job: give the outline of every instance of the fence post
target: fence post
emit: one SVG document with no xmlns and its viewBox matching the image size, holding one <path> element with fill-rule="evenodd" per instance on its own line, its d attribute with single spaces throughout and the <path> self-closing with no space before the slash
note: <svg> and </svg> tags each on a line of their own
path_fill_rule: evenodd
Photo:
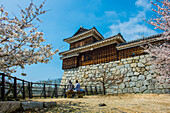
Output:
<svg viewBox="0 0 170 113">
<path fill-rule="evenodd" d="M 30 90 L 31 92 L 31 98 L 33 98 L 33 90 L 32 89 L 33 83 L 31 82 Z"/>
<path fill-rule="evenodd" d="M 86 95 L 88 95 L 88 90 L 86 84 L 85 87 Z"/>
<path fill-rule="evenodd" d="M 64 98 L 66 98 L 66 85 L 64 85 Z"/>
<path fill-rule="evenodd" d="M 55 84 L 55 97 L 58 98 L 58 91 L 57 84 Z"/>
<path fill-rule="evenodd" d="M 99 92 L 100 90 L 100 94 L 102 94 L 101 87 L 100 85 Z"/>
<path fill-rule="evenodd" d="M 46 98 L 46 88 L 45 90 L 46 86 L 45 88 L 45 82 L 44 84 L 43 90 L 44 94 L 44 98 Z"/>
<path fill-rule="evenodd" d="M 23 80 L 22 84 L 23 82 L 22 86 L 23 84 L 23 91 L 22 96 L 23 94 L 23 99 L 25 99 L 25 81 Z"/>
<path fill-rule="evenodd" d="M 94 95 L 93 92 L 92 86 L 90 84 L 91 94 Z"/>
<path fill-rule="evenodd" d="M 2 78 L 1 89 L 1 95 L 3 102 L 5 99 L 5 76 L 6 75 L 2 74 Z"/>
<path fill-rule="evenodd" d="M 31 85 L 29 81 L 28 83 L 28 88 L 29 98 L 31 98 Z"/>
<path fill-rule="evenodd" d="M 14 99 L 17 99 L 17 79 L 18 78 L 14 77 Z"/>
<path fill-rule="evenodd" d="M 97 96 L 98 95 L 97 86 L 95 86 L 95 90 Z"/>
</svg>

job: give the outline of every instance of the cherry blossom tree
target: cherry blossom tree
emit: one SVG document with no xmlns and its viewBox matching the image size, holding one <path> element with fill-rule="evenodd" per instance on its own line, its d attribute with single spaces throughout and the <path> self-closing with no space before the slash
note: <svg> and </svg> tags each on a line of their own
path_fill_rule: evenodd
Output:
<svg viewBox="0 0 170 113">
<path fill-rule="evenodd" d="M 90 76 L 90 81 L 94 82 L 98 84 L 102 84 L 103 89 L 103 93 L 105 96 L 106 92 L 106 88 L 107 89 L 112 86 L 115 85 L 117 85 L 123 82 L 124 78 L 124 75 L 118 74 L 112 74 L 108 75 L 107 72 L 106 73 L 104 69 L 102 69 L 101 68 L 100 73 L 98 73 L 97 75 L 96 70 L 94 72 L 92 76 L 91 78 Z"/>
<path fill-rule="evenodd" d="M 154 71 L 158 72 L 161 75 L 157 77 L 159 81 L 170 77 L 170 46 L 169 42 L 170 38 L 170 4 L 169 0 L 162 0 L 158 1 L 158 0 L 157 1 L 156 3 L 151 2 L 155 8 L 156 9 L 151 9 L 156 13 L 156 17 L 151 19 L 148 21 L 147 22 L 152 25 L 155 26 L 155 29 L 160 29 L 164 31 L 164 32 L 160 38 L 163 40 L 163 43 L 160 45 L 149 44 L 148 49 L 146 51 L 150 54 L 151 58 L 150 59 L 150 63 L 154 65 L 153 66 Z"/>
<path fill-rule="evenodd" d="M 46 13 L 46 10 L 42 10 L 45 3 L 45 0 L 40 6 L 36 6 L 32 0 L 28 7 L 24 8 L 23 10 L 20 6 L 21 11 L 20 13 L 20 17 L 15 16 L 14 12 L 13 14 L 12 12 L 13 16 L 9 16 L 9 14 L 2 5 L 0 8 L 0 72 L 6 74 L 10 74 L 16 72 L 17 67 L 21 67 L 23 70 L 25 67 L 25 65 L 37 64 L 38 62 L 43 63 L 49 63 L 49 60 L 53 58 L 52 56 L 57 53 L 58 49 L 53 51 L 52 45 L 48 44 L 48 45 L 43 44 L 45 41 L 44 36 L 43 38 L 44 33 L 38 31 L 38 27 L 32 23 L 36 21 L 43 22 L 38 18 L 40 14 L 41 15 Z M 22 73 L 22 75 L 27 75 L 24 73 Z"/>
</svg>

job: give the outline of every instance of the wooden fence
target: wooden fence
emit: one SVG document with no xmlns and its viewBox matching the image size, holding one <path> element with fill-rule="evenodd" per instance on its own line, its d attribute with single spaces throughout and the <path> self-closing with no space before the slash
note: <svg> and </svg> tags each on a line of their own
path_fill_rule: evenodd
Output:
<svg viewBox="0 0 170 113">
<path fill-rule="evenodd" d="M 47 98 L 46 97 L 54 98 L 53 97 L 57 98 L 60 97 L 66 97 L 66 90 L 68 89 L 68 85 L 56 84 L 54 84 L 38 83 L 26 81 L 22 79 L 15 77 L 9 76 L 2 73 L 0 73 L 0 78 L 1 76 L 0 83 L 0 100 L 4 101 L 7 100 L 16 100 L 28 98 L 38 97 L 42 98 L 41 97 Z M 95 95 L 102 94 L 103 91 L 102 90 L 101 86 L 81 86 L 82 89 L 84 89 L 84 95 Z"/>
</svg>

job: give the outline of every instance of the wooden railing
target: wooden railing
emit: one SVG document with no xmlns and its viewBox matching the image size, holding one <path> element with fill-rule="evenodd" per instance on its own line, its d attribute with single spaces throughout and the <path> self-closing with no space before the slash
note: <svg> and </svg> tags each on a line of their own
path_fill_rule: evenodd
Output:
<svg viewBox="0 0 170 113">
<path fill-rule="evenodd" d="M 31 82 L 15 77 L 6 75 L 2 73 L 0 73 L 0 78 L 1 76 L 0 83 L 0 100 L 4 101 L 7 100 L 16 100 L 29 98 L 38 97 L 42 97 L 46 98 L 48 97 L 52 98 L 55 97 L 55 98 L 62 97 L 66 97 L 66 90 L 68 89 L 68 85 L 56 84 L 39 83 Z M 81 87 L 84 91 L 84 95 L 95 95 L 102 94 L 102 88 L 99 86 L 81 86 Z"/>
</svg>

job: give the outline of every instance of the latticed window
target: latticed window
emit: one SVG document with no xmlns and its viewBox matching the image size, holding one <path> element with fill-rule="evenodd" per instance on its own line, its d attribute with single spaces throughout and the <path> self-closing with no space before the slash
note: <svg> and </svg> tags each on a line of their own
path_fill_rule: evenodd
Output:
<svg viewBox="0 0 170 113">
<path fill-rule="evenodd" d="M 70 57 L 72 58 L 63 59 L 63 69 L 68 69 L 77 67 L 77 57 Z"/>
<path fill-rule="evenodd" d="M 93 64 L 104 63 L 112 61 L 117 60 L 117 55 L 116 51 L 115 44 L 113 44 L 108 46 L 107 46 L 96 49 L 95 50 L 84 53 L 83 52 L 80 56 L 79 62 L 79 66 L 88 65 Z"/>
</svg>

